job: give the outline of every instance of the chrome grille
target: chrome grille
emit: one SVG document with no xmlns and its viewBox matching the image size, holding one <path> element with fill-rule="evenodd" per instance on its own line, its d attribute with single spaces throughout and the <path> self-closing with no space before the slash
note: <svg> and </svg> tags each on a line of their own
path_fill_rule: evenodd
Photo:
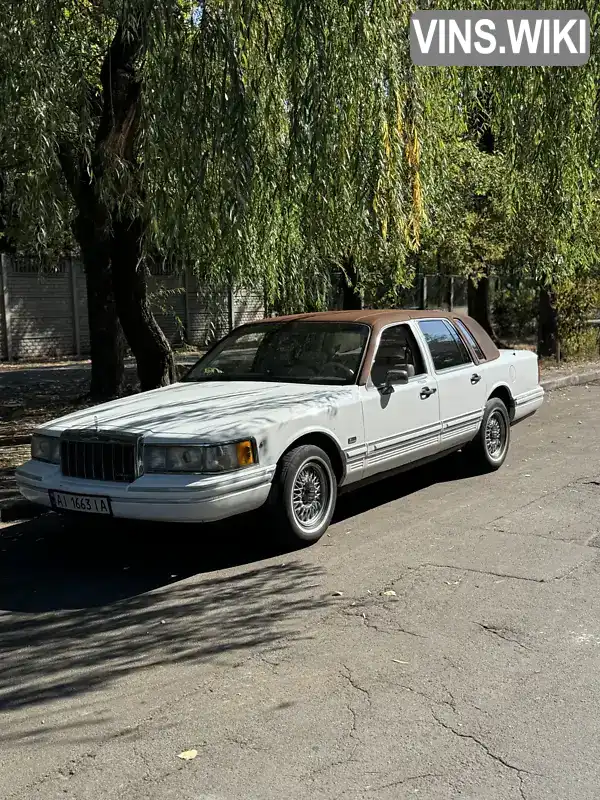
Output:
<svg viewBox="0 0 600 800">
<path fill-rule="evenodd" d="M 114 438 L 104 438 L 99 435 L 75 435 L 67 434 L 61 438 L 61 470 L 63 475 L 70 477 L 106 481 L 130 483 L 134 481 L 138 475 L 138 446 L 136 440 L 122 440 Z"/>
</svg>

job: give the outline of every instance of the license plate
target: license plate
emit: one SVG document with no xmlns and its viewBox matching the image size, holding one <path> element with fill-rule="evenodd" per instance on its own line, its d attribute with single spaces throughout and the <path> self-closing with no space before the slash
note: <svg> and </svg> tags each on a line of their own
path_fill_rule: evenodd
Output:
<svg viewBox="0 0 600 800">
<path fill-rule="evenodd" d="M 73 511 L 98 514 L 112 515 L 112 511 L 109 497 L 91 496 L 53 491 L 49 491 L 49 495 L 51 504 L 54 509 L 60 511 Z"/>
</svg>

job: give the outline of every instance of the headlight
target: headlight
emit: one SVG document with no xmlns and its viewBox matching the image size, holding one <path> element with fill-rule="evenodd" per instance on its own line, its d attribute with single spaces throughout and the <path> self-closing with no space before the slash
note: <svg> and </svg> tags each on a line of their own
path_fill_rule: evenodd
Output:
<svg viewBox="0 0 600 800">
<path fill-rule="evenodd" d="M 60 464 L 60 439 L 56 437 L 47 436 L 39 434 L 33 434 L 31 442 L 31 455 L 32 459 L 55 464 Z"/>
<path fill-rule="evenodd" d="M 250 440 L 214 446 L 204 445 L 174 446 L 150 445 L 144 446 L 144 471 L 150 473 L 218 473 L 236 470 L 256 463 L 256 459 L 254 443 Z"/>
</svg>

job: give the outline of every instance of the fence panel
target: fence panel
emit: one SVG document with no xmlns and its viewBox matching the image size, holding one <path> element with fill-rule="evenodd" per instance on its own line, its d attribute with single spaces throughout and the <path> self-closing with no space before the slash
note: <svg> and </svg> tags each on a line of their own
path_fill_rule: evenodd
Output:
<svg viewBox="0 0 600 800">
<path fill-rule="evenodd" d="M 65 358 L 89 354 L 90 344 L 85 273 L 81 262 L 67 259 L 45 268 L 36 259 L 14 258 L 2 253 L 0 276 L 0 359 L 26 361 Z M 241 324 L 264 316 L 263 294 L 240 289 L 231 294 L 227 289 L 208 291 L 191 275 L 158 273 L 149 275 L 148 286 L 151 303 L 158 322 L 171 344 L 176 345 L 184 341 L 203 349 L 230 330 L 230 324 Z"/>
<path fill-rule="evenodd" d="M 38 358 L 57 358 L 74 352 L 74 332 L 70 264 L 66 259 L 50 269 L 40 270 L 40 264 L 31 258 L 8 259 L 4 275 L 5 317 L 12 360 L 34 360 Z"/>
</svg>

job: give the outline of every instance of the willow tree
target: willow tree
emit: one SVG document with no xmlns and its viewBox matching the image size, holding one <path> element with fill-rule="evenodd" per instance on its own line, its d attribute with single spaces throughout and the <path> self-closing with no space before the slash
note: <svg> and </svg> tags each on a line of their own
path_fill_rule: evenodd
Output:
<svg viewBox="0 0 600 800">
<path fill-rule="evenodd" d="M 136 358 L 142 389 L 167 384 L 174 374 L 171 351 L 151 312 L 146 291 L 146 267 L 150 258 L 194 270 L 206 285 L 263 282 L 271 298 L 293 309 L 322 304 L 332 270 L 341 268 L 353 290 L 362 291 L 377 283 L 409 283 L 405 254 L 418 247 L 434 188 L 444 181 L 444 141 L 460 134 L 458 83 L 452 70 L 416 70 L 411 66 L 407 33 L 411 4 L 392 1 L 277 0 L 267 3 L 241 0 L 43 0 L 5 0 L 0 6 L 0 169 L 10 169 L 15 198 L 11 232 L 26 248 L 56 249 L 72 229 L 86 269 L 94 394 L 110 395 L 120 390 L 123 351 L 121 329 Z"/>
<path fill-rule="evenodd" d="M 495 151 L 500 152 L 509 170 L 507 175 L 508 231 L 510 243 L 504 265 L 511 271 L 519 270 L 525 279 L 537 285 L 539 300 L 539 351 L 542 356 L 554 354 L 558 327 L 557 310 L 565 293 L 574 299 L 573 287 L 580 283 L 582 308 L 586 303 L 587 279 L 597 267 L 600 255 L 598 248 L 599 206 L 600 130 L 598 112 L 600 77 L 599 43 L 600 39 L 600 4 L 595 0 L 588 0 L 578 6 L 589 14 L 591 26 L 590 60 L 581 67 L 557 67 L 470 69 L 463 72 L 466 101 L 485 99 L 481 109 L 494 136 Z M 568 10 L 573 6 L 566 0 L 547 0 L 537 6 L 547 10 Z M 446 2 L 444 7 L 481 8 L 484 4 L 475 0 L 469 3 Z M 494 9 L 512 9 L 515 5 L 507 0 L 495 0 Z"/>
</svg>

